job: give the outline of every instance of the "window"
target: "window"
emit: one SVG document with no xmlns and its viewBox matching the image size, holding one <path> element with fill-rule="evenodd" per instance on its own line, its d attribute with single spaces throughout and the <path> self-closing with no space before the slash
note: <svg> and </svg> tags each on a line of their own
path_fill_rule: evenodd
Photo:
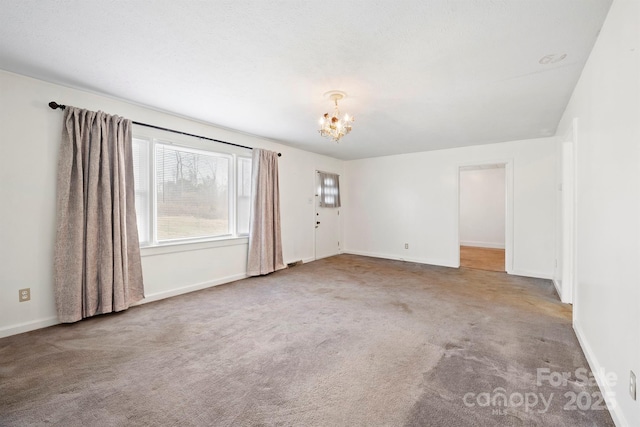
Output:
<svg viewBox="0 0 640 427">
<path fill-rule="evenodd" d="M 134 169 L 136 193 L 136 208 L 141 246 L 147 246 L 235 237 L 248 233 L 251 171 L 251 159 L 234 154 L 210 151 L 201 147 L 184 146 L 151 138 L 133 138 Z"/>
<path fill-rule="evenodd" d="M 327 173 L 318 171 L 319 180 L 318 193 L 320 196 L 320 206 L 330 208 L 341 207 L 339 184 L 339 175 L 331 173 Z"/>
<path fill-rule="evenodd" d="M 150 242 L 149 230 L 150 200 L 149 169 L 149 157 L 148 152 L 150 143 L 146 140 L 134 140 L 132 148 L 133 153 L 134 173 L 135 203 L 137 219 L 137 225 L 140 242 Z"/>
<path fill-rule="evenodd" d="M 249 158 L 238 158 L 237 177 L 237 228 L 238 234 L 249 234 L 249 229 L 250 204 L 251 188 L 251 164 L 252 160 Z"/>
</svg>

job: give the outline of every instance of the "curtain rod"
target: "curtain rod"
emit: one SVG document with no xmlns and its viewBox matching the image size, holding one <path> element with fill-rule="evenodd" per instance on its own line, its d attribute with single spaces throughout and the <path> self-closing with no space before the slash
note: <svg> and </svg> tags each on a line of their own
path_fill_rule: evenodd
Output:
<svg viewBox="0 0 640 427">
<path fill-rule="evenodd" d="M 340 176 L 340 174 L 337 174 L 333 172 L 325 172 L 327 171 L 316 170 L 316 173 L 322 173 L 334 175 Z"/>
<path fill-rule="evenodd" d="M 152 128 L 160 130 L 174 133 L 197 138 L 203 139 L 211 141 L 225 144 L 238 147 L 252 150 L 252 147 L 244 146 L 242 145 L 224 141 L 207 137 L 184 132 L 167 128 L 135 121 L 131 121 L 133 124 Z M 66 106 L 53 101 L 48 104 L 51 109 L 60 109 L 65 110 Z M 278 157 L 281 157 L 281 153 L 277 153 Z"/>
</svg>

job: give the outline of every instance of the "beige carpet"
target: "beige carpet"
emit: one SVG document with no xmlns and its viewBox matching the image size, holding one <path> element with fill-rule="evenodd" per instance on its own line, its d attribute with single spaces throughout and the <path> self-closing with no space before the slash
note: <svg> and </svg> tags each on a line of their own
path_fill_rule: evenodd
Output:
<svg viewBox="0 0 640 427">
<path fill-rule="evenodd" d="M 570 309 L 558 301 L 551 282 L 471 269 L 453 269 L 347 255 L 343 255 L 295 267 L 264 277 L 249 279 L 133 308 L 124 312 L 0 339 L 0 426 L 292 426 L 613 426 L 607 410 L 565 410 L 566 393 L 597 393 L 597 389 L 573 380 L 555 388 L 547 381 L 536 384 L 536 368 L 545 368 L 552 372 L 569 372 L 588 367 L 571 328 Z M 519 398 L 534 394 L 550 401 L 547 411 L 542 402 L 526 407 Z M 501 391 L 508 397 L 507 406 L 498 406 Z"/>
</svg>

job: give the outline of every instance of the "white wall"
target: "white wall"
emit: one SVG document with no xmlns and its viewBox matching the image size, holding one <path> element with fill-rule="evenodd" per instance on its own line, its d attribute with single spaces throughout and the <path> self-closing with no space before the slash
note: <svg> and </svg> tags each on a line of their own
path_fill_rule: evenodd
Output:
<svg viewBox="0 0 640 427">
<path fill-rule="evenodd" d="M 505 165 L 501 167 L 461 170 L 459 179 L 460 193 L 459 207 L 460 217 L 459 226 L 460 244 L 466 246 L 473 246 L 491 248 L 505 248 L 505 190 Z"/>
<path fill-rule="evenodd" d="M 51 101 L 117 114 L 135 120 L 249 146 L 269 149 L 283 153 L 279 163 L 283 249 L 285 262 L 314 259 L 314 182 L 316 169 L 342 172 L 343 161 L 287 147 L 268 140 L 215 127 L 117 100 L 5 72 L 0 70 L 0 134 L 2 139 L 0 152 L 0 337 L 57 323 L 52 287 L 53 249 L 55 230 L 55 178 L 63 112 L 51 110 L 46 104 Z M 179 252 L 165 248 L 144 250 L 142 262 L 147 299 L 156 299 L 245 277 L 246 267 L 246 238 L 225 243 L 202 243 L 183 246 Z M 31 287 L 31 302 L 18 303 L 18 289 Z"/>
<path fill-rule="evenodd" d="M 459 266 L 458 223 L 458 168 L 463 165 L 512 162 L 514 191 L 513 208 L 513 274 L 549 278 L 553 275 L 555 241 L 554 230 L 555 222 L 556 138 L 538 139 L 350 161 L 345 163 L 346 184 L 345 193 L 350 206 L 344 218 L 345 252 L 455 267 Z M 409 243 L 409 249 L 404 249 L 404 243 Z"/>
<path fill-rule="evenodd" d="M 576 209 L 576 269 L 574 301 L 574 327 L 594 371 L 614 372 L 619 378 L 615 385 L 606 386 L 604 390 L 615 394 L 616 405 L 612 410 L 617 426 L 640 426 L 640 400 L 632 401 L 627 390 L 630 369 L 640 378 L 640 2 L 636 0 L 615 0 L 560 123 L 557 134 L 564 135 L 570 132 L 573 119 L 577 117 L 577 130 L 575 151 L 577 204 Z"/>
</svg>

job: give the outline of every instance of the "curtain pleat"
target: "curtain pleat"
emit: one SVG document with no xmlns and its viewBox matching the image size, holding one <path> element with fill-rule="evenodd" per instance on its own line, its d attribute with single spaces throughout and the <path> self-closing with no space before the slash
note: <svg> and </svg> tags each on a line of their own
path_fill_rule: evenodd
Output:
<svg viewBox="0 0 640 427">
<path fill-rule="evenodd" d="M 133 171 L 131 121 L 121 117 L 70 107 L 66 107 L 64 115 L 64 123 L 58 163 L 57 188 L 57 227 L 54 269 L 54 284 L 58 317 L 61 322 L 74 322 L 94 315 L 123 310 L 144 297 L 142 274 L 135 209 L 135 195 Z"/>
<path fill-rule="evenodd" d="M 283 260 L 280 224 L 280 213 L 278 167 L 278 158 L 277 153 L 260 149 L 253 149 L 252 164 L 252 187 L 248 258 L 247 274 L 251 276 L 264 275 L 285 268 Z"/>
</svg>

